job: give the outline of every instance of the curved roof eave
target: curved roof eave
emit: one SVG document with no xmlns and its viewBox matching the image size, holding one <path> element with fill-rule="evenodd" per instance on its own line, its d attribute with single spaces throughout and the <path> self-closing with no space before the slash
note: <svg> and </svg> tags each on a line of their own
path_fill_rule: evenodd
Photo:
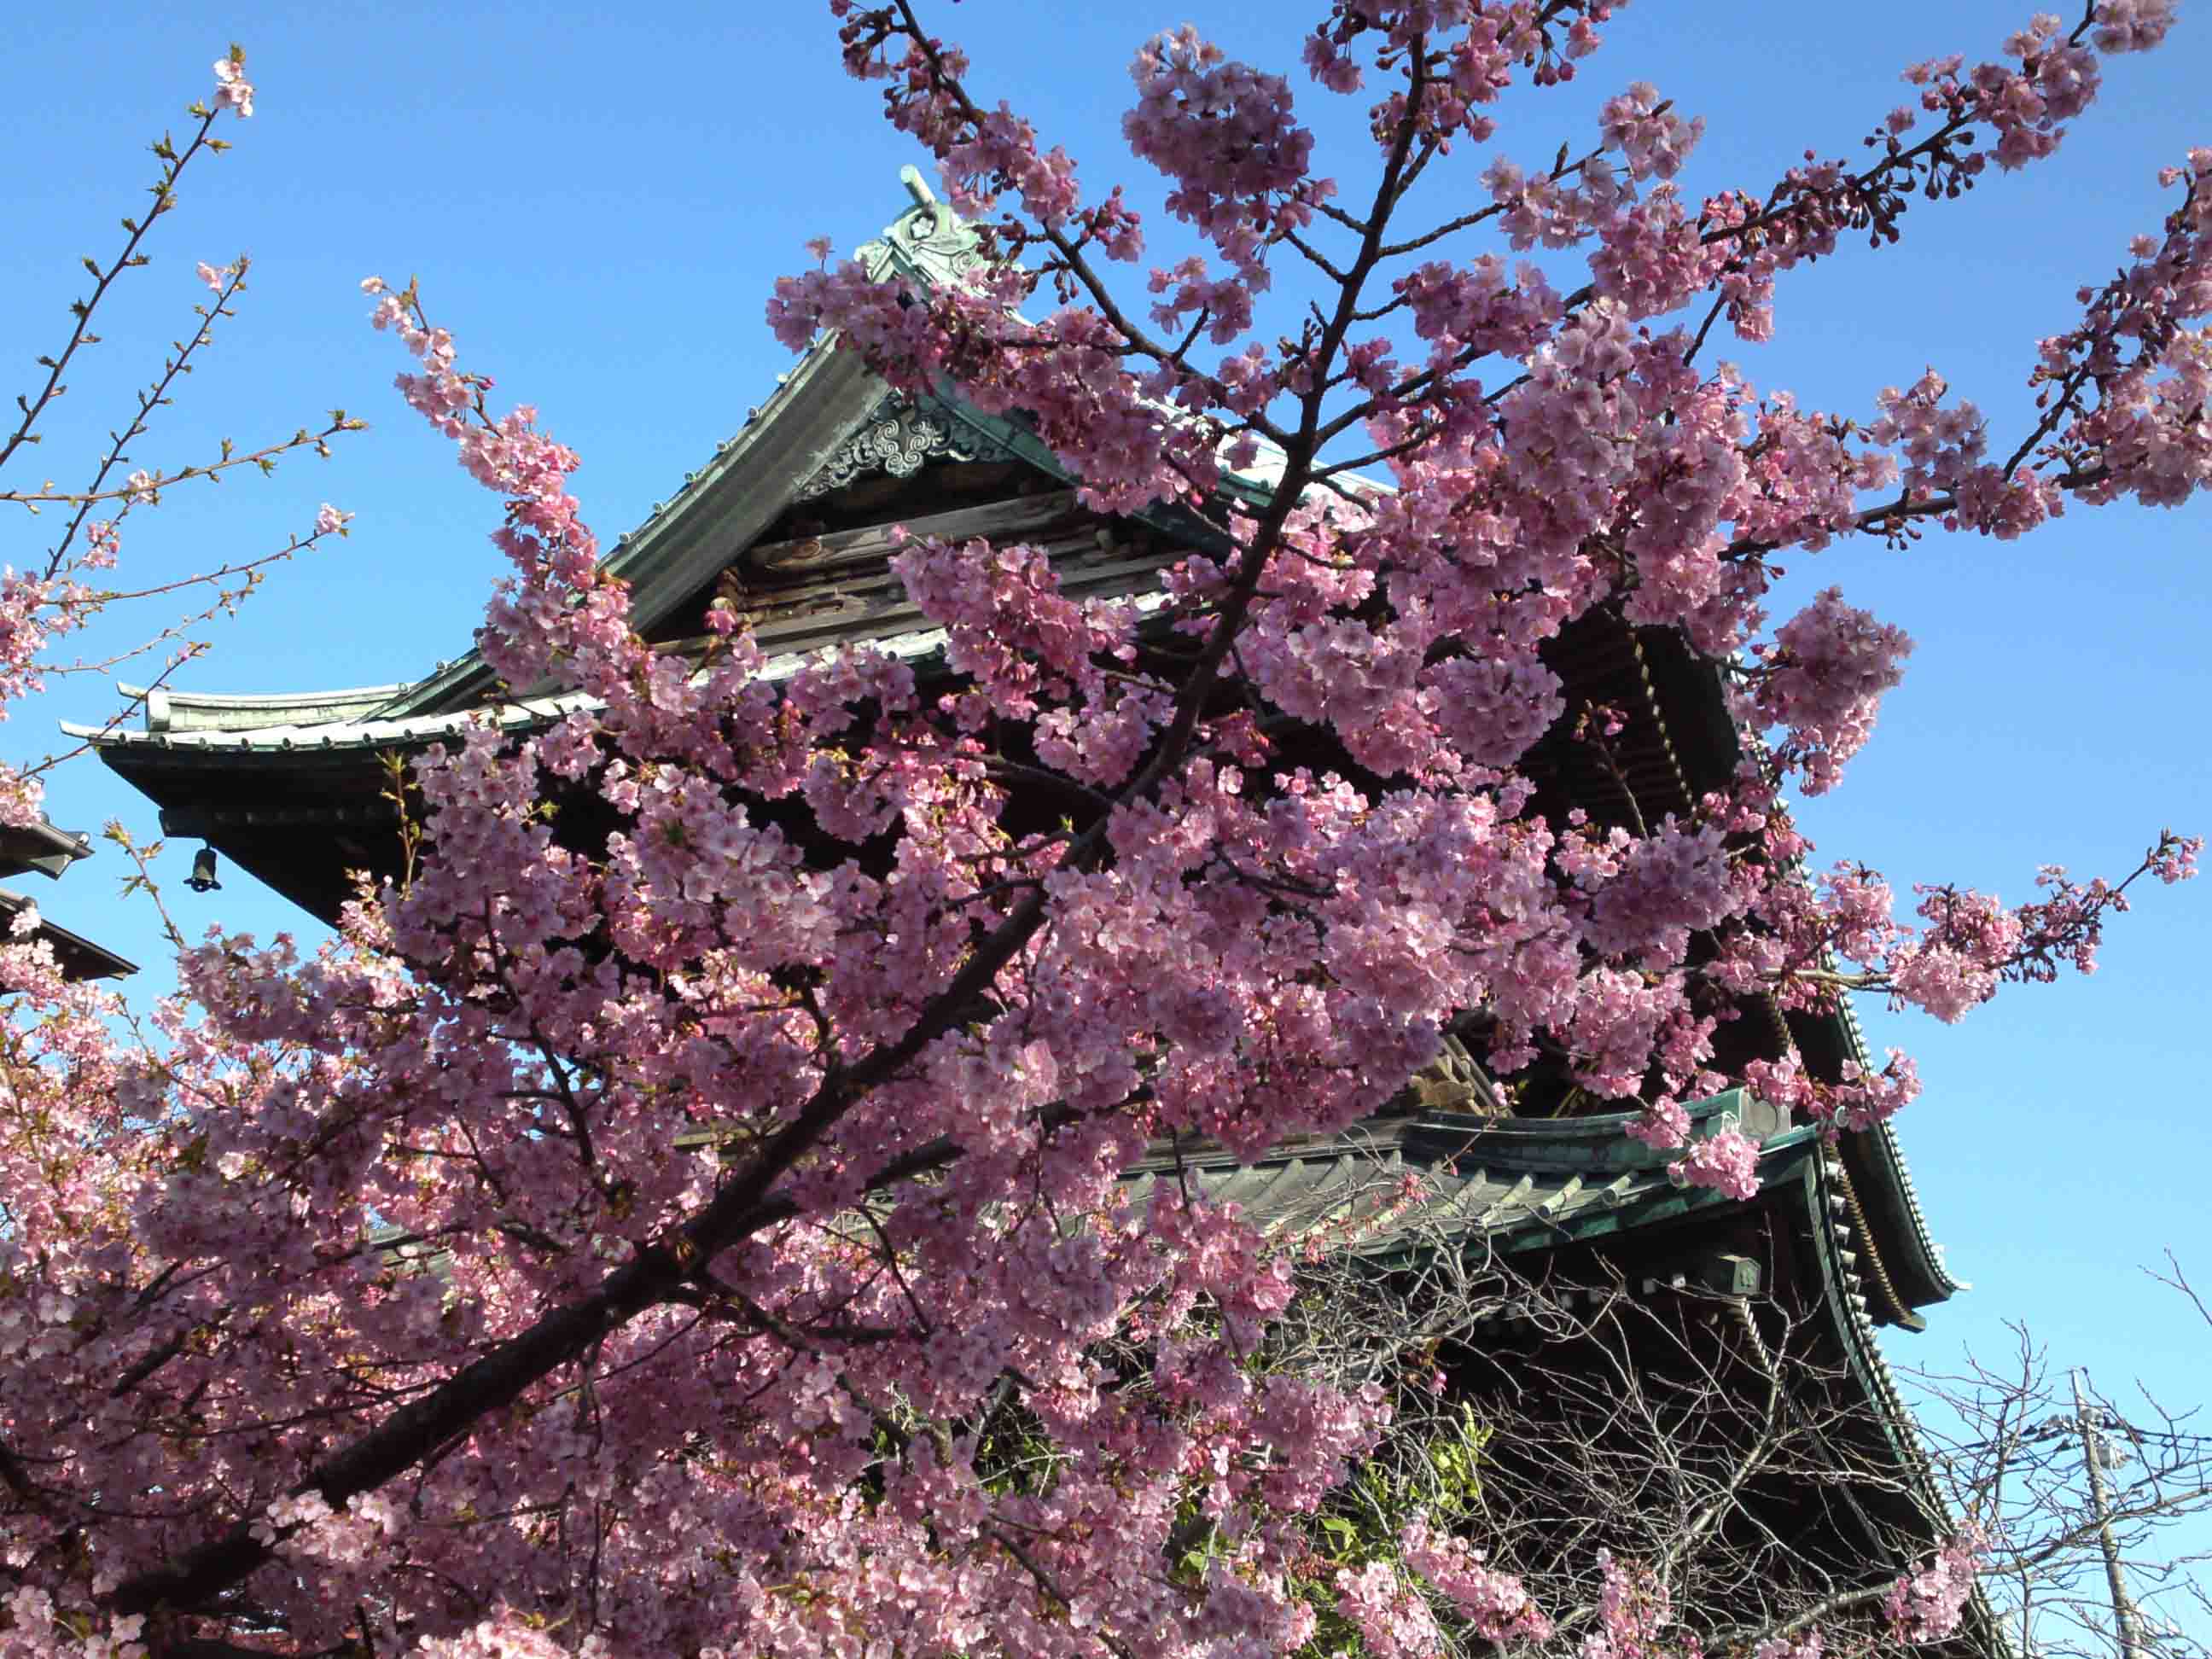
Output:
<svg viewBox="0 0 2212 1659">
<path fill-rule="evenodd" d="M 606 570 L 630 585 L 632 618 L 646 630 L 709 583 L 767 527 L 804 486 L 873 415 L 890 388 L 830 333 L 811 341 L 762 404 L 749 410 L 745 424 L 617 542 L 605 560 Z M 314 692 L 245 696 L 122 688 L 146 702 L 148 731 L 174 733 L 408 721 L 480 705 L 494 696 L 497 682 L 474 647 L 419 679 L 398 684 Z M 956 282 L 981 258 L 974 234 L 908 166 L 900 171 L 912 204 L 854 256 L 875 280 L 896 276 L 927 286 Z M 1018 423 L 985 415 L 947 392 L 928 399 L 936 412 L 992 447 L 1065 479 L 1067 474 L 1046 447 Z M 1228 480 L 1233 494 L 1262 500 L 1279 470 L 1265 453 L 1249 472 Z M 70 734 L 106 744 L 125 734 L 110 729 L 70 726 Z M 1177 520 L 1173 527 L 1196 543 L 1205 540 L 1200 526 Z M 523 689 L 529 700 L 558 690 L 550 685 Z"/>
<path fill-rule="evenodd" d="M 855 354 L 840 350 L 834 333 L 811 341 L 763 404 L 749 410 L 744 428 L 721 443 L 704 466 L 688 473 L 669 501 L 654 503 L 643 522 L 619 538 L 605 562 L 608 572 L 630 584 L 633 622 L 646 629 L 716 575 L 772 522 L 797 491 L 867 419 L 890 389 Z M 895 274 L 929 284 L 953 281 L 977 257 L 974 237 L 908 165 L 900 171 L 913 204 L 854 255 L 874 280 Z M 401 690 L 377 712 L 385 718 L 413 716 L 481 699 L 493 683 L 489 672 L 474 649 L 423 680 Z"/>
<path fill-rule="evenodd" d="M 1891 1212 L 1892 1231 L 1911 1246 L 1905 1265 L 1926 1289 L 1924 1297 L 1912 1298 L 1916 1306 L 1946 1300 L 1954 1293 L 1972 1289 L 1971 1283 L 1951 1273 L 1943 1247 L 1934 1239 L 1909 1166 L 1892 1124 L 1886 1121 L 1844 1138 L 1845 1154 L 1861 1165 L 1861 1175 L 1875 1182 L 1877 1200 Z M 1852 1058 L 1869 1074 L 1873 1072 L 1863 1030 L 1851 1006 L 1846 1001 L 1837 1018 Z"/>
</svg>

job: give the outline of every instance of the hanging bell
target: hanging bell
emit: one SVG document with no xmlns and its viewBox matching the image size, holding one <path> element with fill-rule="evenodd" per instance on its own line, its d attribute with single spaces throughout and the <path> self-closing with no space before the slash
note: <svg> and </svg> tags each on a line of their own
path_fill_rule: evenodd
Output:
<svg viewBox="0 0 2212 1659">
<path fill-rule="evenodd" d="M 185 884 L 197 893 L 220 889 L 222 884 L 216 878 L 217 854 L 212 847 L 204 846 L 195 855 L 191 873 Z"/>
</svg>

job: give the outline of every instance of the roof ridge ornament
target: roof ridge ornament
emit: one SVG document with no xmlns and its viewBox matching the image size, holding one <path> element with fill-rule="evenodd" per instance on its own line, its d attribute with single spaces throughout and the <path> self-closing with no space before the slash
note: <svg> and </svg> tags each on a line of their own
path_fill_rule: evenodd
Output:
<svg viewBox="0 0 2212 1659">
<path fill-rule="evenodd" d="M 909 164 L 902 167 L 899 177 L 913 203 L 878 238 L 862 245 L 854 253 L 873 280 L 880 280 L 895 270 L 931 285 L 956 283 L 985 263 L 974 231 L 951 205 L 935 195 L 918 168 Z"/>
</svg>

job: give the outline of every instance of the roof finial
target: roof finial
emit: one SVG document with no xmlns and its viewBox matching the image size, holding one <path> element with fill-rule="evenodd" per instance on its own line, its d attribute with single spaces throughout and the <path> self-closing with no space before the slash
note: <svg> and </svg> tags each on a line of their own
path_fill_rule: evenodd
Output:
<svg viewBox="0 0 2212 1659">
<path fill-rule="evenodd" d="M 902 165 L 899 176 L 918 208 L 930 208 L 938 205 L 938 199 L 917 167 L 911 164 Z"/>
</svg>

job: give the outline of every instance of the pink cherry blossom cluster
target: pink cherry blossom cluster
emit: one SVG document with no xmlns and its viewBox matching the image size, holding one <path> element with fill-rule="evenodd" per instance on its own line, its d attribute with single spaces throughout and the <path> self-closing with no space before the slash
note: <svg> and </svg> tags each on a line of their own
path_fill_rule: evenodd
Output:
<svg viewBox="0 0 2212 1659">
<path fill-rule="evenodd" d="M 2182 188 L 2183 200 L 2167 218 L 2163 237 L 2140 236 L 2131 244 L 2132 262 L 2106 283 L 2078 291 L 2084 311 L 2080 324 L 2041 341 L 2039 366 L 2032 379 L 2046 412 L 2037 435 L 2056 434 L 2041 455 L 2082 499 L 2096 503 L 2130 495 L 2148 505 L 2176 506 L 2212 479 L 2212 455 L 2200 414 L 2212 384 L 2203 328 L 2186 325 L 2212 312 L 2212 149 L 2191 150 L 2185 165 L 2162 170 L 2161 182 Z"/>
<path fill-rule="evenodd" d="M 848 0 L 832 0 L 831 13 L 842 21 L 840 36 L 848 70 L 859 79 L 884 81 L 886 112 L 894 125 L 916 137 L 938 156 L 951 206 L 974 217 L 987 215 L 1008 191 L 1044 236 L 1066 235 L 1073 247 L 1099 246 L 1114 260 L 1132 261 L 1142 253 L 1140 218 L 1128 209 L 1117 185 L 1103 201 L 1085 209 L 1072 159 L 1060 147 L 1041 151 L 1033 125 L 1003 102 L 988 112 L 968 100 L 957 86 L 968 60 L 956 46 L 904 34 L 896 8 L 862 8 Z M 1011 215 L 997 227 L 1011 255 L 1038 234 Z"/>
<path fill-rule="evenodd" d="M 1575 185 L 1565 185 L 1547 173 L 1529 173 L 1502 155 L 1492 160 L 1481 178 L 1498 215 L 1498 223 L 1513 249 L 1524 250 L 1536 246 L 1555 250 L 1577 246 L 1604 229 L 1638 198 L 1601 160 L 1577 168 Z"/>
<path fill-rule="evenodd" d="M 2204 837 L 2180 836 L 2169 830 L 2162 831 L 2159 841 L 2147 857 L 2148 868 L 2162 883 L 2168 885 L 2193 878 L 2198 873 L 2198 860 L 2203 849 Z"/>
<path fill-rule="evenodd" d="M 1964 59 L 1955 56 L 1917 64 L 1906 71 L 1906 81 L 1922 88 L 1921 107 L 1952 121 L 1973 120 L 1989 123 L 1998 137 L 1990 155 L 2002 168 L 2012 169 L 2053 154 L 2064 136 L 2062 123 L 2081 113 L 2095 96 L 2101 81 L 2094 52 L 2060 35 L 2061 21 L 2054 14 L 2039 13 L 2003 43 L 2004 56 L 2019 60 L 2017 70 L 1995 62 L 1982 63 L 1961 76 Z M 2114 40 L 2132 37 L 2138 30 L 2112 31 Z"/>
<path fill-rule="evenodd" d="M 1771 647 L 1753 648 L 1762 660 L 1754 673 L 1751 702 L 1765 723 L 1787 728 L 1788 734 L 1776 750 L 1778 763 L 1799 773 L 1800 786 L 1808 796 L 1827 792 L 1839 779 L 1842 767 L 1870 738 L 1881 696 L 1901 680 L 1903 659 L 1912 651 L 1912 641 L 1900 629 L 1847 604 L 1839 589 L 1831 587 L 1778 630 Z"/>
<path fill-rule="evenodd" d="M 1431 343 L 1432 366 L 1440 368 L 1493 355 L 1519 360 L 1544 343 L 1563 314 L 1563 302 L 1538 269 L 1525 263 L 1516 267 L 1510 282 L 1504 261 L 1486 253 L 1463 268 L 1433 260 L 1396 279 L 1393 288 L 1410 308 L 1416 334 Z"/>
<path fill-rule="evenodd" d="M 1188 25 L 1152 40 L 1138 52 L 1130 69 L 1139 100 L 1123 119 L 1123 133 L 1133 154 L 1159 169 L 1175 185 L 1166 199 L 1168 211 L 1195 226 L 1246 284 L 1265 286 L 1265 248 L 1285 232 L 1309 225 L 1316 205 L 1334 193 L 1331 183 L 1309 176 L 1314 136 L 1292 118 L 1293 95 L 1285 80 L 1234 63 Z"/>
<path fill-rule="evenodd" d="M 112 567 L 119 547 L 119 530 L 112 520 L 90 522 L 82 550 L 73 562 L 40 574 L 0 570 L 0 721 L 9 717 L 9 704 L 45 690 L 49 666 L 41 658 L 54 642 L 82 627 L 105 605 L 105 597 L 76 574 Z M 0 762 L 0 823 L 20 827 L 40 822 L 45 787 L 37 775 Z"/>
<path fill-rule="evenodd" d="M 1367 1650 L 1382 1659 L 1434 1659 L 1444 1651 L 1443 1633 L 1425 1599 L 1386 1564 L 1376 1560 L 1358 1569 L 1340 1568 L 1335 1575 L 1338 1613 L 1358 1628 Z"/>
<path fill-rule="evenodd" d="M 1922 888 L 1918 913 L 1930 923 L 1919 938 L 1898 944 L 1889 952 L 1889 976 L 1895 994 L 1949 1024 L 1995 994 L 2003 963 L 2011 962 L 2023 936 L 2022 921 L 1991 896 L 1945 888 Z"/>
<path fill-rule="evenodd" d="M 1927 1564 L 1898 1578 L 1884 1603 L 1884 1612 L 1895 1634 L 1904 1641 L 1923 1644 L 1940 1640 L 1954 1632 L 1972 1593 L 1984 1544 L 1979 1534 L 1970 1528 L 1954 1537 Z"/>
<path fill-rule="evenodd" d="M 378 330 L 391 330 L 424 366 L 422 374 L 400 374 L 394 381 L 405 400 L 457 446 L 459 461 L 473 478 L 509 501 L 508 522 L 493 538 L 520 573 L 493 605 L 483 646 L 487 658 L 511 684 L 531 685 L 556 672 L 590 690 L 607 695 L 632 683 L 644 653 L 628 628 L 620 592 L 598 570 L 598 545 L 565 482 L 580 463 L 574 453 L 537 430 L 535 410 L 525 404 L 494 420 L 483 410 L 489 379 L 459 371 L 450 334 L 423 321 L 412 289 L 396 294 L 374 275 L 362 281 L 362 292 L 379 296 L 370 320 Z"/>
<path fill-rule="evenodd" d="M 1535 1606 L 1523 1584 L 1515 1577 L 1486 1565 L 1483 1554 L 1463 1539 L 1434 1531 L 1424 1517 L 1416 1517 L 1402 1528 L 1400 1542 L 1407 1564 L 1451 1602 L 1455 1610 L 1482 1639 L 1504 1645 L 1547 1641 L 1553 1632 L 1553 1622 Z"/>
<path fill-rule="evenodd" d="M 1454 136 L 1463 133 L 1478 144 L 1488 141 L 1497 124 L 1483 111 L 1511 86 L 1516 67 L 1532 65 L 1534 83 L 1540 86 L 1573 78 L 1572 59 L 1589 55 L 1601 41 L 1595 26 L 1615 8 L 1579 0 L 1551 8 L 1474 3 L 1472 0 L 1415 0 L 1414 3 L 1376 3 L 1370 0 L 1335 0 L 1329 15 L 1306 39 L 1303 58 L 1315 82 L 1340 94 L 1358 91 L 1366 83 L 1363 54 L 1394 80 L 1408 53 L 1424 52 L 1428 94 L 1417 109 L 1395 88 L 1370 113 L 1376 137 L 1387 147 L 1393 134 L 1404 126 L 1449 153 Z M 1369 37 L 1365 55 L 1358 49 L 1363 37 Z"/>
<path fill-rule="evenodd" d="M 1758 1170 L 1759 1145 L 1737 1128 L 1724 1128 L 1692 1141 L 1684 1158 L 1669 1167 L 1671 1175 L 1688 1185 L 1709 1188 L 1735 1199 L 1749 1199 L 1761 1188 Z"/>
<path fill-rule="evenodd" d="M 1523 755 L 1555 724 L 1567 706 L 1558 676 L 1533 656 L 1486 655 L 1451 657 L 1426 670 L 1421 677 L 1436 702 L 1432 717 L 1441 734 L 1478 767 L 1507 767 Z"/>
<path fill-rule="evenodd" d="M 1870 1075 L 1856 1060 L 1847 1064 L 1841 1084 L 1826 1084 L 1808 1074 L 1794 1054 L 1778 1061 L 1754 1061 L 1746 1067 L 1746 1081 L 1761 1098 L 1779 1106 L 1803 1121 L 1853 1130 L 1864 1129 L 1887 1119 L 1918 1095 L 1920 1085 L 1914 1065 L 1901 1051 L 1892 1048 L 1884 1072 Z"/>
<path fill-rule="evenodd" d="M 2192 878 L 2202 841 L 2166 830 L 2124 879 L 2074 882 L 2058 866 L 2045 866 L 2036 880 L 2043 897 L 2010 908 L 1989 895 L 1944 885 L 1918 885 L 1918 929 L 1895 921 L 1892 890 L 1880 874 L 1861 865 L 1840 864 L 1813 884 L 1788 880 L 1755 896 L 1746 908 L 1753 926 L 1724 936 L 1709 973 L 1734 989 L 1772 985 L 1787 1007 L 1830 1009 L 1841 990 L 1877 990 L 1952 1023 L 1989 999 L 2002 981 L 2052 981 L 2063 969 L 2094 973 L 2106 919 L 2130 908 L 2128 889 L 2147 874 L 2169 884 Z M 1755 1081 L 1769 1099 L 1852 1127 L 1891 1114 L 1919 1091 L 1910 1062 L 1893 1050 L 1890 1063 L 1877 1079 L 1850 1073 L 1838 1085 L 1804 1079 L 1789 1061 L 1765 1069 Z M 1774 822 L 1767 829 L 1768 855 L 1779 867 L 1795 866 L 1806 849 L 1802 839 Z M 1856 972 L 1844 971 L 1837 958 L 1860 965 Z"/>
<path fill-rule="evenodd" d="M 1665 1650 L 1662 1633 L 1673 1623 L 1672 1598 L 1663 1581 L 1642 1564 L 1623 1564 L 1607 1552 L 1601 1552 L 1598 1561 L 1603 1580 L 1598 1610 L 1598 1628 L 1584 1638 L 1580 1650 L 1583 1659 L 1656 1659 Z"/>
<path fill-rule="evenodd" d="M 2093 11 L 2096 27 L 2092 38 L 2099 51 L 2119 53 L 2152 49 L 2161 42 L 2175 20 L 2174 0 L 2100 0 Z"/>
<path fill-rule="evenodd" d="M 1638 319 L 1673 313 L 1717 279 L 1729 255 L 1725 244 L 1707 242 L 1699 234 L 1698 222 L 1670 185 L 1658 187 L 1633 206 L 1604 217 L 1595 227 L 1601 246 L 1589 263 L 1596 290 L 1620 303 L 1629 318 Z"/>
<path fill-rule="evenodd" d="M 1601 134 L 1607 147 L 1619 149 L 1627 162 L 1632 178 L 1672 179 L 1704 133 L 1703 117 L 1686 120 L 1673 112 L 1670 100 L 1662 100 L 1653 84 L 1638 81 L 1605 103 L 1601 111 Z"/>
<path fill-rule="evenodd" d="M 1667 1166 L 1669 1178 L 1680 1185 L 1711 1189 L 1738 1200 L 1753 1196 L 1761 1189 L 1759 1170 L 1761 1146 L 1729 1120 L 1693 1138 L 1691 1116 L 1680 1100 L 1669 1093 L 1647 1104 L 1623 1132 L 1629 1137 L 1659 1151 L 1684 1149 L 1684 1156 Z M 1678 1056 L 1667 1066 L 1670 1085 L 1679 1089 L 1683 1079 L 1694 1075 L 1710 1085 L 1714 1077 L 1696 1069 L 1709 1055 L 1710 1021 L 1695 1027 L 1702 1045 L 1686 1065 Z M 1754 1070 L 1746 1079 L 1764 1097 L 1786 1106 L 1790 1097 L 1770 1092 L 1776 1068 L 1753 1061 Z"/>
<path fill-rule="evenodd" d="M 244 76 L 244 53 L 234 46 L 225 58 L 216 60 L 211 67 L 216 82 L 214 100 L 216 108 L 232 110 L 241 118 L 250 118 L 254 112 L 255 87 Z"/>
<path fill-rule="evenodd" d="M 1834 253 L 1843 230 L 1866 232 L 1875 246 L 1898 240 L 1899 219 L 1915 192 L 1931 198 L 1955 197 L 1975 185 L 1992 160 L 2007 171 L 2046 157 L 2058 149 L 2067 121 L 2082 113 L 2099 91 L 2102 73 L 2094 53 L 2139 51 L 2159 44 L 2173 19 L 2169 0 L 2097 5 L 2066 35 L 2057 16 L 2039 13 L 2002 44 L 2006 59 L 1967 66 L 1963 54 L 1929 60 L 1907 68 L 1904 78 L 1921 89 L 1918 111 L 1903 106 L 1891 111 L 1866 142 L 1879 153 L 1873 165 L 1856 173 L 1843 161 L 1808 159 L 1770 192 L 1732 192 L 1707 200 L 1705 234 L 1736 248 L 1717 284 L 1739 333 L 1755 341 L 1770 337 L 1772 282 L 1777 272 Z M 1931 131 L 1907 142 L 1923 113 L 1938 118 Z"/>
<path fill-rule="evenodd" d="M 1126 604 L 1080 605 L 1060 597 L 1058 577 L 1047 556 L 1033 549 L 972 542 L 958 547 L 933 539 L 900 552 L 891 562 L 914 602 L 948 631 L 950 665 L 972 680 L 995 714 L 1024 719 L 1038 714 L 1042 702 L 1065 703 L 1076 695 L 1094 701 L 1104 691 L 1105 678 L 1097 665 L 1102 659 L 1132 658 L 1133 611 Z"/>
<path fill-rule="evenodd" d="M 1980 463 L 1986 447 L 1986 422 L 1978 409 L 1969 401 L 1946 410 L 1941 402 L 1949 388 L 1943 379 L 1931 368 L 1907 391 L 1887 388 L 1876 398 L 1883 416 L 1869 431 L 1875 442 L 1901 448 L 1905 462 L 1903 478 L 1907 489 L 1932 492 L 1957 487 Z"/>
</svg>

